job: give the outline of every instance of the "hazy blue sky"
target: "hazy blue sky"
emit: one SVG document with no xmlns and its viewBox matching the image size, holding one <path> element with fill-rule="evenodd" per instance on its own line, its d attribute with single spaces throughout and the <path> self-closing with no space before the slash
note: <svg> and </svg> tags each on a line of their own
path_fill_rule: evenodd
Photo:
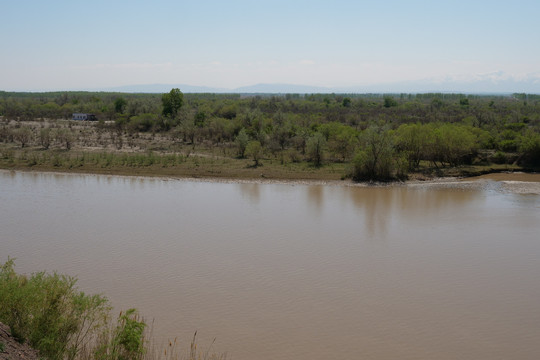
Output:
<svg viewBox="0 0 540 360">
<path fill-rule="evenodd" d="M 191 1 L 39 0 L 0 0 L 0 90 L 29 90 L 95 88 L 133 84 L 174 83 L 231 88 L 258 83 L 285 83 L 321 86 L 345 86 L 425 79 L 470 79 L 496 72 L 503 77 L 540 78 L 540 0 L 399 1 L 289 0 L 266 1 L 210 0 Z"/>
</svg>

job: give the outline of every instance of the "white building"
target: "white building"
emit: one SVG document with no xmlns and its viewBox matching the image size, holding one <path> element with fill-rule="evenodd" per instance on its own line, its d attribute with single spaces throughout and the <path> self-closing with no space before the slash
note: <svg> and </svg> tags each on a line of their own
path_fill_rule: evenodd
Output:
<svg viewBox="0 0 540 360">
<path fill-rule="evenodd" d="M 98 120 L 94 114 L 80 113 L 73 113 L 72 120 L 92 121 Z"/>
</svg>

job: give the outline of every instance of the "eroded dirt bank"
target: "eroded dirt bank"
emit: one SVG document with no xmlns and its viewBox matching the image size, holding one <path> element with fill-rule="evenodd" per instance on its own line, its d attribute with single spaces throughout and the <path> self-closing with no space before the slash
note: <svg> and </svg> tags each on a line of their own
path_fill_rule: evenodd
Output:
<svg viewBox="0 0 540 360">
<path fill-rule="evenodd" d="M 38 352 L 27 345 L 19 343 L 12 337 L 10 332 L 9 327 L 2 323 L 0 323 L 0 360 L 13 360 L 17 359 L 30 360 L 35 360 L 39 359 Z"/>
</svg>

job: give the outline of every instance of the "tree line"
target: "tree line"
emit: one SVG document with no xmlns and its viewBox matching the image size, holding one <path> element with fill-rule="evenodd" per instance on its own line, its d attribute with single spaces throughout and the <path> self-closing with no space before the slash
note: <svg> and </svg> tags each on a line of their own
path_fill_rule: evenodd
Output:
<svg viewBox="0 0 540 360">
<path fill-rule="evenodd" d="M 27 93 L 0 92 L 0 115 L 5 120 L 70 119 L 73 112 L 95 113 L 99 120 L 98 126 L 108 126 L 123 134 L 152 133 L 166 134 L 177 142 L 194 146 L 235 148 L 237 158 L 251 157 L 257 167 L 264 158 L 285 159 L 292 161 L 309 161 L 318 166 L 333 162 L 351 164 L 351 176 L 358 180 L 388 180 L 406 177 L 408 173 L 426 167 L 434 169 L 459 166 L 464 164 L 513 163 L 536 168 L 540 165 L 540 95 L 523 94 L 501 95 L 427 94 L 184 94 L 178 88 L 164 94 L 93 93 L 87 92 Z"/>
</svg>

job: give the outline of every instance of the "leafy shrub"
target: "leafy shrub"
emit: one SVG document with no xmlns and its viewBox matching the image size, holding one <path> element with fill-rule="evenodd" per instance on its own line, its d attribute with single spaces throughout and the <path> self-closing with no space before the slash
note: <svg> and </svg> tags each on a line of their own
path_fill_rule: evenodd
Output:
<svg viewBox="0 0 540 360">
<path fill-rule="evenodd" d="M 317 132 L 307 140 L 306 146 L 307 148 L 307 153 L 309 157 L 313 162 L 315 166 L 321 166 L 324 159 L 325 152 L 326 148 L 326 144 L 327 142 L 325 137 L 321 132 Z"/>
<path fill-rule="evenodd" d="M 128 126 L 128 130 L 135 131 L 147 132 L 154 128 L 157 124 L 158 117 L 154 114 L 148 113 L 144 113 L 130 118 Z"/>
<path fill-rule="evenodd" d="M 503 164 L 507 163 L 507 157 L 505 153 L 500 151 L 498 151 L 493 155 L 492 160 L 493 162 L 497 164 Z"/>
<path fill-rule="evenodd" d="M 500 149 L 506 152 L 511 152 L 516 151 L 518 146 L 516 141 L 514 140 L 501 140 L 499 144 Z"/>
<path fill-rule="evenodd" d="M 245 150 L 245 154 L 251 157 L 255 163 L 254 166 L 259 166 L 259 160 L 261 159 L 262 153 L 262 147 L 260 142 L 256 140 L 252 141 L 250 141 L 247 145 Z"/>
<path fill-rule="evenodd" d="M 146 351 L 144 341 L 144 332 L 146 324 L 143 320 L 139 318 L 137 311 L 134 309 L 129 309 L 123 315 L 121 312 L 117 320 L 117 326 L 111 331 L 103 333 L 101 337 L 101 343 L 95 351 L 94 355 L 96 360 L 133 360 L 142 359 Z"/>
<path fill-rule="evenodd" d="M 407 173 L 408 163 L 406 154 L 397 154 L 393 146 L 393 138 L 392 134 L 388 129 L 379 127 L 372 127 L 365 130 L 361 136 L 362 148 L 356 154 L 353 160 L 352 167 L 352 178 L 357 181 L 373 180 L 388 181 L 397 178 L 405 178 Z"/>
<path fill-rule="evenodd" d="M 106 321 L 109 308 L 107 299 L 99 295 L 86 295 L 75 287 L 76 279 L 71 277 L 54 273 L 50 274 L 43 272 L 35 273 L 30 276 L 16 274 L 14 270 L 14 260 L 9 258 L 6 263 L 0 266 L 0 320 L 11 328 L 12 335 L 21 342 L 25 341 L 38 350 L 44 356 L 51 359 L 74 358 L 80 350 L 88 344 L 92 337 L 102 326 Z"/>
<path fill-rule="evenodd" d="M 249 137 L 246 132 L 244 128 L 242 128 L 239 132 L 235 139 L 235 142 L 237 146 L 238 151 L 238 155 L 240 158 L 244 158 L 245 154 L 246 148 L 249 142 Z"/>
<path fill-rule="evenodd" d="M 540 165 L 540 135 L 531 131 L 522 136 L 519 140 L 520 144 L 519 146 L 519 150 L 522 154 L 522 162 L 526 164 L 536 166 Z"/>
</svg>

